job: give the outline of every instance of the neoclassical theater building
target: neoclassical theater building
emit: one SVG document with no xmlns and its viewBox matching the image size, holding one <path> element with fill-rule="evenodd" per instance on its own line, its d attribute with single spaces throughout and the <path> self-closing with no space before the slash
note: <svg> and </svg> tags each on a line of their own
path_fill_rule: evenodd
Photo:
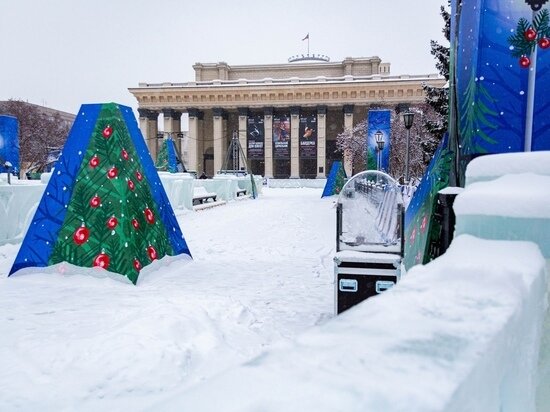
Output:
<svg viewBox="0 0 550 412">
<path fill-rule="evenodd" d="M 347 58 L 339 62 L 328 62 L 326 57 L 313 55 L 294 59 L 299 61 L 282 64 L 250 65 L 231 66 L 226 63 L 195 63 L 195 80 L 184 83 L 141 83 L 129 90 L 138 101 L 139 122 L 151 154 L 155 159 L 159 144 L 158 134 L 159 113 L 164 115 L 164 136 L 180 132 L 182 114 L 188 117 L 189 130 L 179 139 L 186 168 L 211 176 L 224 167 L 227 151 L 233 136 L 237 136 L 254 174 L 278 178 L 323 178 L 336 157 L 336 135 L 367 117 L 368 108 L 378 105 L 417 103 L 424 100 L 423 82 L 441 88 L 446 81 L 436 74 L 422 75 L 391 75 L 389 63 L 383 63 L 379 57 Z"/>
</svg>

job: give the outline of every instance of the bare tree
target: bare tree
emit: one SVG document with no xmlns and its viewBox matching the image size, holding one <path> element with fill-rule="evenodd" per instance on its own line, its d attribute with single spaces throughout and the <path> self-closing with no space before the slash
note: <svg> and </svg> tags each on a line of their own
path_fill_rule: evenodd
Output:
<svg viewBox="0 0 550 412">
<path fill-rule="evenodd" d="M 410 131 L 409 154 L 409 173 L 411 179 L 421 179 L 433 153 L 432 147 L 437 144 L 437 138 L 428 132 L 426 125 L 427 120 L 437 121 L 437 114 L 428 104 L 422 103 L 410 106 L 401 104 L 394 107 L 377 107 L 377 109 L 391 109 L 390 164 L 389 172 L 396 180 L 403 181 L 405 171 L 406 143 L 407 132 L 402 119 L 402 112 L 409 109 L 415 113 L 415 119 Z M 366 170 L 366 158 L 367 118 L 356 124 L 352 129 L 345 130 L 337 136 L 337 147 L 343 153 L 347 153 L 353 164 L 354 172 Z"/>
<path fill-rule="evenodd" d="M 20 155 L 21 164 L 26 166 L 27 169 L 33 167 L 39 167 L 46 164 L 49 152 L 51 148 L 61 147 L 64 143 L 69 132 L 69 128 L 57 113 L 53 116 L 42 113 L 37 106 L 18 100 L 10 100 L 0 103 L 0 114 L 5 114 L 15 116 L 19 122 L 19 133 Z"/>
</svg>

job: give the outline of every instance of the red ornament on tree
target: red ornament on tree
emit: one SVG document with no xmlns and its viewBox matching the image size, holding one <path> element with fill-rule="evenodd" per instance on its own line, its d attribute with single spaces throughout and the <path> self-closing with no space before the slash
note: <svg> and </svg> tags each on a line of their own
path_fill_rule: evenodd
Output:
<svg viewBox="0 0 550 412">
<path fill-rule="evenodd" d="M 129 189 L 133 191 L 135 187 L 135 186 L 134 182 L 130 179 L 128 181 L 128 185 Z"/>
<path fill-rule="evenodd" d="M 93 169 L 99 165 L 100 161 L 99 157 L 96 155 L 95 155 L 90 159 L 89 164 Z"/>
<path fill-rule="evenodd" d="M 117 218 L 113 216 L 107 220 L 107 226 L 109 229 L 113 229 L 117 226 L 118 222 Z"/>
<path fill-rule="evenodd" d="M 528 68 L 530 65 L 530 59 L 526 56 L 522 56 L 519 60 L 519 64 L 521 68 Z"/>
<path fill-rule="evenodd" d="M 528 41 L 533 41 L 535 40 L 537 36 L 537 32 L 532 28 L 528 28 L 524 33 L 524 38 Z"/>
<path fill-rule="evenodd" d="M 128 160 L 129 156 L 126 150 L 124 149 L 122 149 L 121 154 L 121 156 L 124 160 Z"/>
<path fill-rule="evenodd" d="M 149 257 L 151 261 L 153 261 L 157 259 L 157 253 L 156 249 L 152 246 L 148 246 L 147 251 Z"/>
<path fill-rule="evenodd" d="M 116 177 L 118 173 L 118 169 L 117 168 L 113 166 L 112 168 L 108 170 L 107 174 L 108 178 L 112 179 Z"/>
<path fill-rule="evenodd" d="M 98 207 L 100 205 L 101 201 L 100 197 L 96 195 L 90 200 L 90 206 L 94 208 Z"/>
<path fill-rule="evenodd" d="M 539 47 L 543 48 L 541 49 L 546 49 L 550 47 L 550 39 L 546 37 L 542 37 L 538 42 Z"/>
<path fill-rule="evenodd" d="M 143 176 L 142 175 L 139 171 L 135 171 L 137 172 L 135 174 L 138 181 L 142 181 Z"/>
<path fill-rule="evenodd" d="M 148 223 L 150 224 L 154 224 L 155 222 L 155 218 L 153 213 L 150 208 L 146 208 L 144 211 L 145 218 Z"/>
<path fill-rule="evenodd" d="M 105 127 L 102 133 L 104 138 L 108 139 L 109 138 L 110 138 L 113 132 L 113 128 L 109 125 Z"/>
<path fill-rule="evenodd" d="M 84 243 L 88 240 L 90 234 L 89 229 L 85 227 L 84 222 L 81 227 L 80 227 L 75 231 L 73 235 L 73 239 L 74 243 L 78 245 L 82 245 Z"/>
<path fill-rule="evenodd" d="M 139 272 L 141 270 L 142 266 L 138 259 L 136 258 L 134 258 L 133 265 L 134 269 Z"/>
<path fill-rule="evenodd" d="M 96 256 L 96 257 L 93 262 L 93 266 L 96 267 L 100 267 L 104 269 L 107 269 L 110 263 L 110 257 L 103 252 Z"/>
<path fill-rule="evenodd" d="M 136 218 L 132 219 L 131 223 L 135 230 L 139 229 L 139 223 Z"/>
</svg>

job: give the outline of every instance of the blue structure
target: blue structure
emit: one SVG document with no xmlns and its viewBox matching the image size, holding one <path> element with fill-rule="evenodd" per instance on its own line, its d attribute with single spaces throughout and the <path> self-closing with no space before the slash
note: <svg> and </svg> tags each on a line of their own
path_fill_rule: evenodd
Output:
<svg viewBox="0 0 550 412">
<path fill-rule="evenodd" d="M 9 171 L 13 174 L 18 175 L 20 168 L 19 141 L 19 126 L 18 119 L 12 116 L 0 115 L 0 173 L 4 173 L 8 172 L 7 168 L 3 166 L 8 162 L 12 165 Z"/>
<path fill-rule="evenodd" d="M 456 88 L 460 153 L 462 174 L 467 163 L 473 158 L 483 154 L 525 151 L 526 145 L 526 128 L 532 127 L 532 140 L 529 145 L 531 151 L 550 150 L 550 50 L 546 44 L 536 42 L 550 35 L 548 29 L 541 26 L 536 38 L 531 42 L 537 52 L 536 58 L 531 55 L 518 57 L 518 47 L 510 40 L 517 32 L 517 37 L 521 42 L 526 34 L 519 23 L 522 18 L 527 25 L 536 24 L 547 8 L 535 13 L 525 1 L 509 0 L 463 0 L 459 9 L 457 0 L 452 0 L 453 16 L 460 12 L 453 25 L 458 37 L 456 48 Z M 528 113 L 528 102 L 532 98 L 534 111 L 531 122 Z M 530 74 L 532 78 L 532 94 L 529 85 Z M 528 66 L 526 58 L 535 59 Z"/>
</svg>

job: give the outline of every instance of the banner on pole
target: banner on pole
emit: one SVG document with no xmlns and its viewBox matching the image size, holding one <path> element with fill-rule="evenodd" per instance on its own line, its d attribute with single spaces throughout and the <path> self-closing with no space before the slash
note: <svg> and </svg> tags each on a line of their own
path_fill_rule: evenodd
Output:
<svg viewBox="0 0 550 412">
<path fill-rule="evenodd" d="M 273 117 L 273 155 L 274 159 L 290 159 L 290 117 L 287 115 L 278 115 Z"/>
<path fill-rule="evenodd" d="M 317 159 L 317 115 L 308 115 L 306 116 L 301 116 L 299 126 L 299 152 L 300 158 L 305 159 Z"/>
<path fill-rule="evenodd" d="M 247 158 L 253 160 L 264 159 L 264 137 L 265 133 L 264 124 L 264 115 L 256 115 L 254 116 L 249 116 L 247 122 Z"/>
<path fill-rule="evenodd" d="M 383 171 L 388 172 L 389 168 L 390 148 L 391 124 L 390 125 L 391 114 L 391 110 L 369 110 L 368 114 L 367 131 L 367 170 L 377 170 L 379 154 L 376 139 L 377 135 L 381 137 L 384 141 L 384 147 L 380 154 L 380 170 Z"/>
<path fill-rule="evenodd" d="M 20 170 L 19 141 L 19 124 L 16 117 L 10 116 L 0 115 L 0 173 L 4 173 L 9 172 L 5 166 L 6 162 L 11 163 L 10 172 L 18 174 Z"/>
</svg>

